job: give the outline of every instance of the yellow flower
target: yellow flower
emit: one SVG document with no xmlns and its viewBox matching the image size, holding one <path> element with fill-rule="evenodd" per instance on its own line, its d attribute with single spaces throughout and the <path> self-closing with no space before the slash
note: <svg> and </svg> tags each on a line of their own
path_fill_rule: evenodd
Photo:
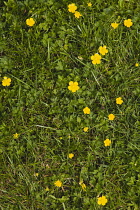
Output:
<svg viewBox="0 0 140 210">
<path fill-rule="evenodd" d="M 28 18 L 30 19 L 26 19 L 26 23 L 28 26 L 32 26 L 36 23 L 35 22 L 33 18 Z"/>
<path fill-rule="evenodd" d="M 60 187 L 62 186 L 62 182 L 59 180 L 57 180 L 54 184 L 55 186 Z"/>
<path fill-rule="evenodd" d="M 50 188 L 46 187 L 45 191 L 49 191 L 49 189 Z"/>
<path fill-rule="evenodd" d="M 76 18 L 80 18 L 78 17 L 82 16 L 80 12 L 76 11 L 75 12 L 74 14 Z"/>
<path fill-rule="evenodd" d="M 124 25 L 127 27 L 131 27 L 133 24 L 131 19 L 126 19 L 128 20 L 124 20 Z"/>
<path fill-rule="evenodd" d="M 39 173 L 35 173 L 35 176 L 38 177 L 39 175 Z"/>
<path fill-rule="evenodd" d="M 11 79 L 6 77 L 4 77 L 4 79 L 2 81 L 2 85 L 5 86 L 9 86 L 11 82 Z"/>
<path fill-rule="evenodd" d="M 118 104 L 122 104 L 123 102 L 122 98 L 121 97 L 117 97 L 119 98 L 116 98 L 116 103 Z"/>
<path fill-rule="evenodd" d="M 13 138 L 16 139 L 20 136 L 18 135 L 20 134 L 16 133 L 14 135 L 13 133 Z"/>
<path fill-rule="evenodd" d="M 79 90 L 78 82 L 76 82 L 70 81 L 69 84 L 68 89 L 72 91 L 73 92 L 77 92 L 75 91 Z"/>
<path fill-rule="evenodd" d="M 100 197 L 98 199 L 98 203 L 99 205 L 103 205 L 104 206 L 108 201 L 105 196 Z"/>
<path fill-rule="evenodd" d="M 73 155 L 75 154 L 71 153 L 67 156 L 71 159 L 75 156 Z"/>
<path fill-rule="evenodd" d="M 77 10 L 77 6 L 73 3 L 71 4 L 69 4 L 68 7 L 68 11 L 74 13 L 75 13 L 75 10 Z"/>
<path fill-rule="evenodd" d="M 115 22 L 110 24 L 112 25 L 111 26 L 115 29 L 117 28 L 119 24 Z"/>
<path fill-rule="evenodd" d="M 136 63 L 135 66 L 138 67 L 139 65 L 140 64 Z"/>
<path fill-rule="evenodd" d="M 104 141 L 105 146 L 110 146 L 111 142 L 111 140 L 107 139 Z"/>
<path fill-rule="evenodd" d="M 84 132 L 86 132 L 88 131 L 88 127 L 84 127 L 83 131 L 84 129 Z"/>
<path fill-rule="evenodd" d="M 83 110 L 84 114 L 90 114 L 90 109 L 87 107 L 86 106 Z"/>
<path fill-rule="evenodd" d="M 91 1 L 90 3 L 87 3 L 87 4 L 90 8 L 92 5 Z"/>
<path fill-rule="evenodd" d="M 108 49 L 107 51 L 105 44 L 104 46 L 100 46 L 99 49 L 100 54 L 104 55 L 109 52 L 108 51 Z"/>
<path fill-rule="evenodd" d="M 101 56 L 97 53 L 93 55 L 92 54 L 91 59 L 93 64 L 100 64 L 101 62 Z"/>
<path fill-rule="evenodd" d="M 80 181 L 79 184 L 82 188 L 84 192 L 85 190 L 86 192 L 86 185 L 82 182 L 84 181 Z"/>
<path fill-rule="evenodd" d="M 108 116 L 109 120 L 114 120 L 115 116 L 114 114 L 109 114 Z"/>
</svg>

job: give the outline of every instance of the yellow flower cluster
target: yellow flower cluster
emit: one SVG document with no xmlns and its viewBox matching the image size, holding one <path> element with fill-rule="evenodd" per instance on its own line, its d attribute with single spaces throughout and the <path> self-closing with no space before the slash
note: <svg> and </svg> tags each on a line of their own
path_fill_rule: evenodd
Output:
<svg viewBox="0 0 140 210">
<path fill-rule="evenodd" d="M 97 203 L 100 205 L 104 205 L 102 206 L 106 205 L 107 201 L 108 203 L 108 198 L 107 200 L 106 196 L 102 196 L 97 198 Z M 83 181 L 82 179 L 79 183 L 79 184 L 84 192 L 85 190 L 86 192 L 86 185 Z M 58 180 L 54 182 L 54 184 L 55 186 L 60 188 L 60 186 L 61 188 L 63 184 L 62 183 L 60 180 Z M 49 191 L 49 189 L 50 188 L 46 187 L 45 191 Z"/>
<path fill-rule="evenodd" d="M 126 19 L 128 20 L 124 20 L 124 26 L 129 27 L 130 27 L 134 24 L 133 23 L 131 19 Z M 111 23 L 111 25 L 115 30 L 119 25 L 119 23 L 113 22 L 115 23 Z"/>
<path fill-rule="evenodd" d="M 106 196 L 102 196 L 97 198 L 97 203 L 100 205 L 104 205 L 102 206 L 106 205 L 107 201 L 108 203 L 108 198 L 107 200 Z M 84 192 L 85 190 L 86 192 L 86 185 L 83 181 L 82 179 L 79 183 L 79 184 Z M 58 180 L 54 182 L 54 184 L 55 186 L 60 188 L 60 186 L 61 188 L 63 184 L 62 183 L 60 180 Z M 45 191 L 49 191 L 49 189 L 50 188 L 46 187 Z"/>
<path fill-rule="evenodd" d="M 92 63 L 95 65 L 96 64 L 100 64 L 102 59 L 101 55 L 105 55 L 109 52 L 105 44 L 104 46 L 100 46 L 98 50 L 100 52 L 95 54 L 91 56 Z M 81 13 L 77 11 L 77 6 L 73 3 L 68 5 L 68 11 L 72 13 L 73 13 L 76 18 L 79 18 L 83 15 Z M 74 92 L 78 91 L 80 87 L 79 88 L 78 82 L 76 82 L 70 81 L 69 84 L 68 89 L 73 92 Z M 97 198 L 98 199 L 97 203 L 104 206 L 108 201 L 105 195 Z M 5 86 L 10 86 L 11 83 L 11 79 L 5 76 L 2 81 L 2 85 Z M 128 27 L 129 29 L 133 24 L 133 23 L 131 19 L 126 19 L 128 20 L 124 20 L 124 26 Z M 35 20 L 32 18 L 28 18 L 30 19 L 26 19 L 26 24 L 31 27 L 35 24 Z M 58 180 L 54 182 L 54 184 L 55 186 L 60 188 L 64 184 L 59 180 Z M 83 191 L 86 191 L 86 186 L 82 179 L 79 183 L 79 184 L 82 188 Z M 116 97 L 116 104 L 121 105 L 123 102 L 122 97 L 118 97 L 117 99 Z M 104 144 L 106 147 L 111 145 L 111 141 L 110 139 L 106 139 L 105 141 L 104 139 Z M 83 110 L 84 114 L 90 114 L 90 109 L 89 107 L 85 107 Z M 112 121 L 115 119 L 115 115 L 113 114 L 109 114 L 108 117 L 109 120 Z M 113 22 L 115 23 L 111 23 L 111 28 L 112 26 L 115 30 L 119 25 L 119 23 Z M 16 133 L 12 135 L 14 139 L 18 139 L 19 135 L 20 134 Z M 67 157 L 71 159 L 75 156 L 74 155 L 73 153 L 69 153 Z M 89 127 L 84 127 L 83 130 L 84 132 L 88 132 Z M 92 5 L 91 3 L 87 3 L 87 4 L 90 8 Z M 39 175 L 39 173 L 35 173 L 35 176 L 38 177 Z M 140 65 L 137 63 L 134 65 L 137 67 Z M 49 189 L 47 186 L 46 191 L 49 191 Z M 79 59 L 81 59 L 80 56 Z M 59 138 L 62 139 L 62 137 Z"/>
<path fill-rule="evenodd" d="M 102 46 L 99 47 L 99 52 L 101 55 L 100 55 L 97 53 L 95 53 L 95 54 L 91 56 L 92 63 L 95 64 L 100 64 L 101 62 L 102 57 L 100 56 L 102 55 L 106 55 L 104 54 L 108 53 L 108 51 L 106 45 Z"/>
<path fill-rule="evenodd" d="M 122 97 L 118 97 L 117 99 L 116 97 L 116 104 L 117 104 L 121 105 L 123 102 Z M 110 146 L 111 142 L 111 140 L 107 139 L 104 141 L 104 145 L 106 146 Z M 115 115 L 113 114 L 109 114 L 108 117 L 109 120 L 112 121 L 115 119 Z"/>
<path fill-rule="evenodd" d="M 75 17 L 78 18 L 81 16 L 82 16 L 80 12 L 76 11 L 77 10 L 77 6 L 73 3 L 71 4 L 69 4 L 68 7 L 68 11 L 72 13 L 74 13 Z"/>
</svg>

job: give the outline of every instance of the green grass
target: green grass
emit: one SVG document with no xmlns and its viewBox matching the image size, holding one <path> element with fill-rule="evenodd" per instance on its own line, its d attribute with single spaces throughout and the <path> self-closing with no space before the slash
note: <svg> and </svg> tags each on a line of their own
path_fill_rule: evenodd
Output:
<svg viewBox="0 0 140 210">
<path fill-rule="evenodd" d="M 75 0 L 74 2 L 63 0 L 58 1 L 52 0 L 39 0 L 29 1 L 9 0 L 0 2 L 0 28 L 1 34 L 0 43 L 0 60 L 1 102 L 0 106 L 1 114 L 0 136 L 1 172 L 1 194 L 0 209 L 5 210 L 35 209 L 40 210 L 88 210 L 140 210 L 140 178 L 139 113 L 139 99 L 140 91 L 139 84 L 140 68 L 139 52 L 140 38 L 139 34 L 140 6 L 137 0 L 113 0 L 103 1 L 99 0 L 91 1 L 92 7 L 87 6 L 88 1 Z M 107 45 L 108 53 L 102 57 L 101 64 L 92 65 L 90 57 L 98 52 L 98 47 Z M 83 17 L 76 19 L 73 13 L 68 12 L 68 7 L 70 3 L 75 3 Z M 70 81 L 77 81 L 80 89 L 74 93 L 67 89 Z M 104 207 L 97 203 L 98 198 L 103 195 L 109 200 Z M 7 87 L 2 86 L 2 81 L 5 76 L 11 78 L 11 84 Z M 36 23 L 31 27 L 26 25 L 26 19 L 33 17 Z M 129 28 L 123 25 L 124 19 L 132 19 L 133 25 Z M 84 114 L 82 109 L 88 106 L 92 112 L 88 115 Z M 64 185 L 59 188 L 53 184 L 59 179 Z M 111 139 L 111 145 L 106 148 L 104 144 L 105 139 Z M 116 105 L 116 98 L 121 97 L 124 102 L 120 105 Z M 117 21 L 119 25 L 117 29 L 113 29 L 110 24 Z M 78 184 L 82 180 L 86 184 L 86 191 Z M 107 116 L 112 113 L 115 117 L 114 121 L 109 121 Z M 88 133 L 83 131 L 83 127 L 89 127 Z M 12 138 L 15 133 L 20 134 L 17 139 Z M 69 153 L 75 154 L 72 159 L 68 158 Z M 134 63 L 139 63 L 137 68 Z"/>
</svg>

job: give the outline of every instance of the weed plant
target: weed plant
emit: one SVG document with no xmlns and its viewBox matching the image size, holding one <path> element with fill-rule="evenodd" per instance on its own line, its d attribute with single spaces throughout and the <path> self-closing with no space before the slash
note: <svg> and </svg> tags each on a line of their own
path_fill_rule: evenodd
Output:
<svg viewBox="0 0 140 210">
<path fill-rule="evenodd" d="M 0 2 L 0 60 L 1 102 L 0 106 L 1 114 L 0 136 L 1 172 L 1 199 L 0 206 L 2 210 L 18 210 L 22 209 L 33 210 L 140 210 L 140 170 L 139 105 L 139 97 L 140 93 L 139 78 L 140 62 L 139 58 L 140 34 L 140 3 L 136 0 L 93 0 L 89 2 L 85 0 L 76 0 L 72 2 L 68 0 L 9 0 Z M 68 5 L 75 4 L 81 16 L 75 18 L 75 13 L 68 11 Z M 96 60 L 99 64 L 93 64 L 93 57 L 97 52 L 102 58 Z M 107 51 L 104 55 L 99 52 L 99 48 L 106 46 Z M 116 29 L 110 24 L 117 23 Z"/>
</svg>

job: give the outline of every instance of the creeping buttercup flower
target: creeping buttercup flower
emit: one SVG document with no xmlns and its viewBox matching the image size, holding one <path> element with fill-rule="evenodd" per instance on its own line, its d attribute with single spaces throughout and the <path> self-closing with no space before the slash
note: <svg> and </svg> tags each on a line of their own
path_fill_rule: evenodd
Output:
<svg viewBox="0 0 140 210">
<path fill-rule="evenodd" d="M 100 46 L 99 49 L 99 51 L 101 55 L 106 55 L 104 54 L 108 53 L 108 49 L 107 51 L 105 44 L 104 46 Z"/>
<path fill-rule="evenodd" d="M 6 77 L 4 77 L 2 81 L 2 85 L 5 86 L 10 86 L 11 82 L 11 79 Z"/>
<path fill-rule="evenodd" d="M 84 114 L 90 114 L 90 109 L 87 107 L 86 106 L 83 110 Z"/>
<path fill-rule="evenodd" d="M 84 127 L 83 131 L 84 129 L 84 132 L 88 132 L 89 127 L 88 129 L 88 127 Z"/>
<path fill-rule="evenodd" d="M 74 155 L 73 153 L 69 153 L 68 157 L 71 159 L 75 156 Z"/>
<path fill-rule="evenodd" d="M 77 92 L 75 91 L 79 90 L 78 82 L 76 82 L 70 81 L 69 84 L 68 89 L 73 92 Z"/>
<path fill-rule="evenodd" d="M 117 97 L 119 98 L 116 98 L 116 103 L 121 105 L 123 102 L 122 98 L 121 97 Z"/>
<path fill-rule="evenodd" d="M 101 62 L 101 56 L 97 53 L 93 55 L 92 54 L 91 59 L 93 64 L 100 64 Z"/>
<path fill-rule="evenodd" d="M 76 18 L 80 18 L 78 17 L 82 16 L 80 12 L 76 11 L 75 12 L 74 14 Z"/>
<path fill-rule="evenodd" d="M 62 186 L 62 182 L 60 180 L 56 180 L 58 181 L 54 182 L 54 185 L 58 187 L 61 187 Z"/>
<path fill-rule="evenodd" d="M 102 196 L 96 199 L 98 199 L 98 202 L 96 202 L 100 205 L 104 205 L 103 206 L 107 203 L 108 199 L 107 201 L 106 196 Z"/>
<path fill-rule="evenodd" d="M 90 2 L 86 4 L 90 7 L 92 6 L 92 3 Z"/>
<path fill-rule="evenodd" d="M 106 146 L 110 146 L 111 142 L 111 140 L 107 139 L 104 141 L 104 145 Z"/>
<path fill-rule="evenodd" d="M 117 28 L 119 24 L 115 22 L 110 24 L 112 25 L 111 26 L 115 29 Z"/>
<path fill-rule="evenodd" d="M 133 23 L 131 19 L 126 19 L 128 20 L 124 20 L 124 24 L 126 27 L 130 27 L 134 24 Z"/>
<path fill-rule="evenodd" d="M 108 116 L 109 120 L 114 120 L 115 116 L 114 114 L 109 114 Z"/>
<path fill-rule="evenodd" d="M 13 138 L 16 139 L 20 136 L 18 135 L 20 134 L 16 133 L 14 135 L 13 133 Z"/>
<path fill-rule="evenodd" d="M 76 9 L 77 11 L 77 6 L 73 3 L 71 4 L 69 4 L 68 7 L 68 11 L 70 12 L 75 13 Z"/>
<path fill-rule="evenodd" d="M 26 24 L 31 27 L 32 26 L 35 24 L 35 20 L 32 18 L 28 18 L 30 19 L 26 19 Z"/>
</svg>

